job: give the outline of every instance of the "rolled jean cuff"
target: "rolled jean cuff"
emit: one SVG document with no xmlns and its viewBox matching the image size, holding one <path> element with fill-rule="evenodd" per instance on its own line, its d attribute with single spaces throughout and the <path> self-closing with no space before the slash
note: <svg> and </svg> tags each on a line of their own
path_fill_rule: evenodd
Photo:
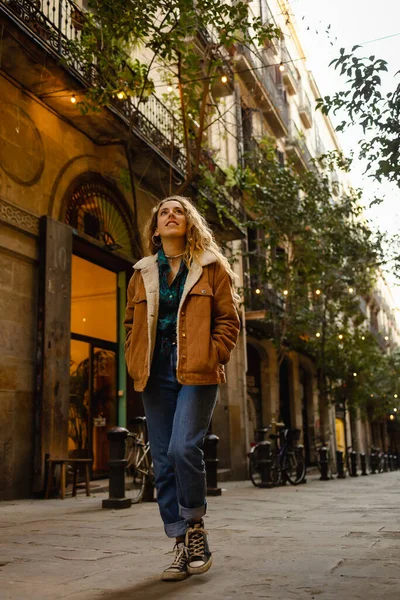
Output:
<svg viewBox="0 0 400 600">
<path fill-rule="evenodd" d="M 188 527 L 188 522 L 184 519 L 168 524 L 164 524 L 164 528 L 166 535 L 170 538 L 178 537 L 180 536 L 184 536 Z"/>
<path fill-rule="evenodd" d="M 204 503 L 204 504 L 198 507 L 194 508 L 188 508 L 184 507 L 181 505 L 179 505 L 179 514 L 184 518 L 187 520 L 195 519 L 199 519 L 203 517 L 206 513 L 207 506 L 207 502 Z"/>
</svg>

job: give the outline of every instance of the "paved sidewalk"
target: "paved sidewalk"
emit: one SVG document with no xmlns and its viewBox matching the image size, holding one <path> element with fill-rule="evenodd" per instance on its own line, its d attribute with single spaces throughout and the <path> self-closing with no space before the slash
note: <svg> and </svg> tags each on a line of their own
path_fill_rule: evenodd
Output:
<svg viewBox="0 0 400 600">
<path fill-rule="evenodd" d="M 156 504 L 143 504 L 119 511 L 101 510 L 101 500 L 106 494 L 98 494 L 90 498 L 83 496 L 62 500 L 0 502 L 0 600 L 50 600 L 61 599 L 84 600 L 192 600 L 204 597 L 241 600 L 265 598 L 276 600 L 358 600 L 400 600 L 400 471 L 354 479 L 321 482 L 315 477 L 297 488 L 289 486 L 268 490 L 255 489 L 250 482 L 224 483 L 226 490 L 220 498 L 209 498 L 210 509 L 206 521 L 215 562 L 209 573 L 176 583 L 159 582 L 159 574 L 171 559 L 171 543 L 164 537 Z"/>
</svg>

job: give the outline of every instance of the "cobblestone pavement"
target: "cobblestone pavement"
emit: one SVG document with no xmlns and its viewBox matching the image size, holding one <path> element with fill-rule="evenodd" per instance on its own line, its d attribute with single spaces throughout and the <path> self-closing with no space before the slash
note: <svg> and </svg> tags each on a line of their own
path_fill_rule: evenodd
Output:
<svg viewBox="0 0 400 600">
<path fill-rule="evenodd" d="M 190 578 L 182 582 L 164 583 L 159 580 L 159 574 L 170 561 L 172 545 L 163 533 L 156 505 L 147 503 L 118 511 L 101 510 L 101 500 L 106 494 L 56 500 L 29 500 L 0 503 L 0 599 L 5 600 L 52 600 L 59 599 L 84 600 L 156 600 L 195 599 L 205 596 L 224 599 L 325 600 L 400 600 L 400 475 L 399 471 L 379 475 L 321 482 L 315 477 L 297 488 L 289 486 L 269 490 L 255 489 L 250 482 L 223 483 L 226 490 L 220 498 L 210 498 L 206 521 L 215 564 L 207 574 Z"/>
</svg>

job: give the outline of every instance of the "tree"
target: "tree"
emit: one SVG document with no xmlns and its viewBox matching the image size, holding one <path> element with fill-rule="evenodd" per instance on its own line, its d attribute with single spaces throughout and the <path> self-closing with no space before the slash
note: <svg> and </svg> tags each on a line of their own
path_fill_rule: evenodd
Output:
<svg viewBox="0 0 400 600">
<path fill-rule="evenodd" d="M 119 0 L 108 0 L 101 2 L 89 0 L 91 12 L 85 13 L 80 38 L 70 44 L 74 60 L 80 64 L 86 64 L 89 80 L 81 106 L 84 111 L 94 110 L 117 103 L 124 103 L 124 111 L 130 118 L 128 137 L 136 120 L 138 107 L 149 98 L 158 84 L 168 91 L 168 102 L 177 118 L 177 138 L 181 138 L 186 158 L 186 171 L 184 180 L 175 192 L 182 193 L 193 185 L 199 186 L 204 169 L 217 172 L 207 140 L 209 130 L 215 120 L 223 119 L 218 98 L 233 92 L 233 74 L 230 53 L 237 43 L 264 42 L 280 34 L 276 27 L 250 15 L 248 3 L 242 0 L 232 3 L 207 0 L 141 0 L 126 2 Z M 159 83 L 154 81 L 152 69 L 156 64 Z M 135 49 L 136 59 L 131 51 Z M 139 57 L 145 55 L 147 60 Z"/>
<path fill-rule="evenodd" d="M 253 279 L 246 292 L 250 306 L 266 309 L 265 323 L 276 349 L 279 366 L 292 349 L 313 355 L 317 367 L 321 406 L 328 406 L 332 382 L 342 380 L 347 373 L 343 373 L 343 361 L 339 351 L 341 340 L 350 340 L 361 326 L 365 318 L 360 309 L 360 299 L 371 291 L 377 270 L 384 262 L 381 235 L 372 231 L 362 212 L 359 191 L 351 190 L 333 198 L 329 174 L 334 162 L 332 156 L 322 158 L 310 171 L 298 173 L 290 165 L 283 167 L 277 161 L 273 142 L 264 139 L 247 158 L 246 168 L 237 170 L 236 183 L 243 191 L 249 216 L 246 226 L 259 232 L 258 242 L 249 248 L 249 261 Z"/>
<path fill-rule="evenodd" d="M 382 75 L 388 71 L 387 62 L 372 55 L 368 57 L 357 57 L 356 52 L 360 46 L 354 46 L 351 52 L 346 53 L 344 48 L 340 48 L 340 56 L 330 63 L 336 69 L 340 70 L 340 74 L 347 78 L 347 89 L 317 100 L 317 107 L 327 114 L 332 111 L 335 115 L 340 111 L 347 113 L 348 121 L 343 120 L 336 129 L 340 131 L 353 124 L 360 124 L 367 138 L 360 141 L 359 157 L 366 160 L 366 171 L 380 182 L 384 179 L 400 185 L 400 84 L 395 85 L 394 89 L 386 94 L 383 90 Z"/>
</svg>

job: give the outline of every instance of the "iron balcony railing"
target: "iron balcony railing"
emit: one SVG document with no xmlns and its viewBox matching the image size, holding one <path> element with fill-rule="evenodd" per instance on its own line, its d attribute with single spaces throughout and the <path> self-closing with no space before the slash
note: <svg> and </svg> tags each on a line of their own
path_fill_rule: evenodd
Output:
<svg viewBox="0 0 400 600">
<path fill-rule="evenodd" d="M 96 64 L 80 63 L 76 60 L 70 42 L 79 41 L 81 34 L 83 12 L 72 0 L 0 0 L 0 7 L 13 19 L 17 18 L 19 24 L 26 28 L 39 42 L 62 58 L 88 86 L 96 79 Z M 125 101 L 115 101 L 114 110 L 143 135 L 165 156 L 177 166 L 184 173 L 186 169 L 186 153 L 183 138 L 182 127 L 179 121 L 156 96 L 153 95 L 139 103 L 137 98 L 131 98 Z"/>
<path fill-rule="evenodd" d="M 288 130 L 289 122 L 289 118 L 288 107 L 284 98 L 281 87 L 275 82 L 270 73 L 272 66 L 265 63 L 261 57 L 259 52 L 255 46 L 250 47 L 241 43 L 240 49 L 254 69 L 254 72 L 267 93 L 286 128 Z"/>
<path fill-rule="evenodd" d="M 83 17 L 83 11 L 72 0 L 0 0 L 0 8 L 26 30 L 40 43 L 63 59 L 75 72 L 85 84 L 89 85 L 96 81 L 96 64 L 80 63 L 76 60 L 71 47 L 71 42 L 80 40 Z M 187 155 L 181 122 L 154 94 L 141 100 L 133 98 L 123 101 L 115 101 L 113 109 L 125 122 L 150 143 L 184 174 L 187 166 Z M 229 212 L 239 220 L 243 219 L 243 209 L 239 200 L 224 194 L 220 199 L 226 206 Z M 219 172 L 221 181 L 225 176 L 213 160 L 213 169 Z"/>
<path fill-rule="evenodd" d="M 304 134 L 302 134 L 294 121 L 291 120 L 289 130 L 289 144 L 297 146 L 308 168 L 312 168 L 313 164 L 312 157 L 304 138 Z"/>
</svg>

